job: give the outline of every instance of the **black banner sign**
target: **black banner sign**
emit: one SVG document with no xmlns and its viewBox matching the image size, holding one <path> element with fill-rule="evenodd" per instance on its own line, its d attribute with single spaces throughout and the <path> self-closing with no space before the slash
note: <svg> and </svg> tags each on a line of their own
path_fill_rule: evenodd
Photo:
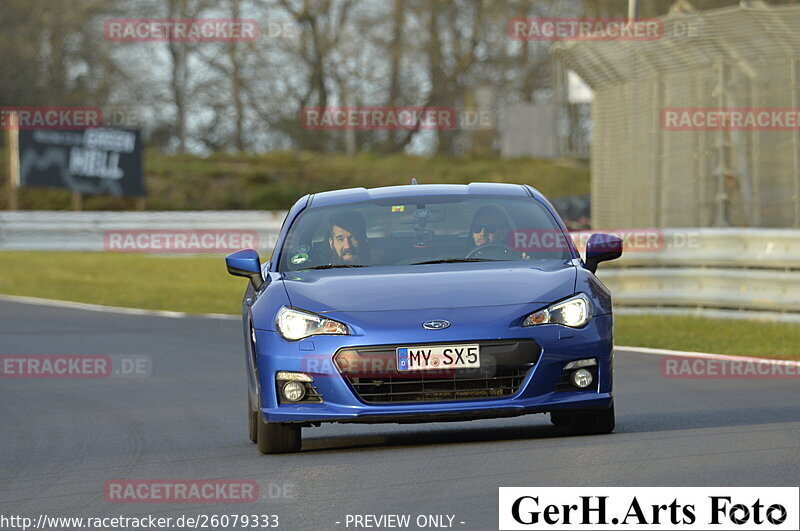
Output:
<svg viewBox="0 0 800 531">
<path fill-rule="evenodd" d="M 20 162 L 20 187 L 45 187 L 64 188 L 87 195 L 144 196 L 145 191 L 142 173 L 142 150 L 140 130 L 98 128 L 81 130 L 19 130 Z"/>
</svg>

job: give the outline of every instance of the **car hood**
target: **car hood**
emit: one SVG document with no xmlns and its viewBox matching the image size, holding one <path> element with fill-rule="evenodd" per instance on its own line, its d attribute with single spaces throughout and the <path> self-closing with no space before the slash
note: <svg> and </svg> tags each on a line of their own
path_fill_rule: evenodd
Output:
<svg viewBox="0 0 800 531">
<path fill-rule="evenodd" d="M 282 279 L 292 306 L 318 313 L 337 311 L 368 311 L 411 310 L 425 308 L 452 308 L 537 303 L 547 304 L 575 293 L 576 268 L 570 261 L 537 261 L 534 265 L 514 263 L 467 263 L 302 271 L 284 273 Z"/>
</svg>

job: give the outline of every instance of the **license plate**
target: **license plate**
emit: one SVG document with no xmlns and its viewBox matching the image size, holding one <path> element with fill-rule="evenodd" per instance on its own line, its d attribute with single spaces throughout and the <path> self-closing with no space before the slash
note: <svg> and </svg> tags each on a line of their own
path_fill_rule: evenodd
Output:
<svg viewBox="0 0 800 531">
<path fill-rule="evenodd" d="M 443 345 L 408 347 L 400 347 L 396 349 L 397 357 L 397 367 L 398 371 L 445 369 L 480 368 L 480 350 L 478 344 L 469 344 L 467 345 Z"/>
</svg>

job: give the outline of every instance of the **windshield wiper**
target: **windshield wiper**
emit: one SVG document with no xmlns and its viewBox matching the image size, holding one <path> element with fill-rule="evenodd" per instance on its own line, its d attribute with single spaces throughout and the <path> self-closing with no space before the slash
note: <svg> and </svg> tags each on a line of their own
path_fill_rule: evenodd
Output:
<svg viewBox="0 0 800 531">
<path fill-rule="evenodd" d="M 426 261 L 409 264 L 412 265 L 443 264 L 444 263 L 457 263 L 476 262 L 499 261 L 503 260 L 480 258 L 460 258 L 458 259 L 447 259 Z"/>
<path fill-rule="evenodd" d="M 327 264 L 323 265 L 301 268 L 298 270 L 318 270 L 338 268 L 354 268 L 369 267 L 365 265 L 345 264 Z"/>
</svg>

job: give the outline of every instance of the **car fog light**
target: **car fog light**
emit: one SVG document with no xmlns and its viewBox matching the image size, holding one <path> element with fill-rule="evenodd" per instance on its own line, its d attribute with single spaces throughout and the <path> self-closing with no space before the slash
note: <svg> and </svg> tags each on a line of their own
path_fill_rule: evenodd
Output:
<svg viewBox="0 0 800 531">
<path fill-rule="evenodd" d="M 585 388 L 592 384 L 593 378 L 591 373 L 585 369 L 577 369 L 572 375 L 572 381 L 576 387 Z"/>
<path fill-rule="evenodd" d="M 304 398 L 306 394 L 306 389 L 305 384 L 294 381 L 289 381 L 283 385 L 282 390 L 281 389 L 283 395 L 288 401 L 293 402 L 298 402 Z"/>
</svg>

